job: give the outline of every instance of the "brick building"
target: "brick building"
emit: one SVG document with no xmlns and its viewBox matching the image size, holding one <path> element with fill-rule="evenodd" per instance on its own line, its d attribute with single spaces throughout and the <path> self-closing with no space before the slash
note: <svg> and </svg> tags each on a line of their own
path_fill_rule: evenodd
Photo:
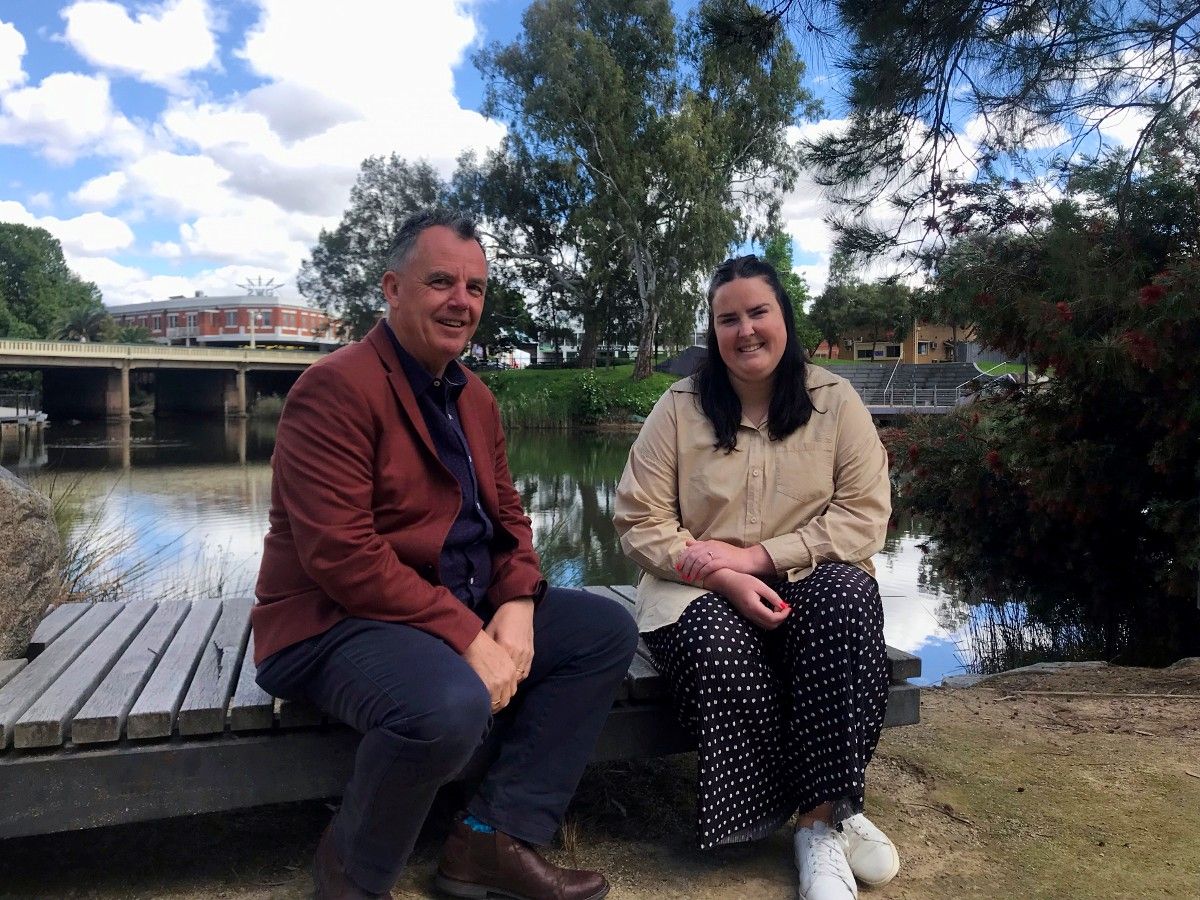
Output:
<svg viewBox="0 0 1200 900">
<path fill-rule="evenodd" d="M 310 307 L 300 297 L 290 298 L 264 294 L 243 294 L 231 296 L 208 296 L 198 291 L 193 297 L 172 297 L 164 301 L 108 306 L 108 311 L 118 326 L 142 326 L 148 329 L 154 341 L 161 344 L 217 347 L 282 346 L 327 350 L 339 345 L 333 321 L 324 313 Z"/>
</svg>

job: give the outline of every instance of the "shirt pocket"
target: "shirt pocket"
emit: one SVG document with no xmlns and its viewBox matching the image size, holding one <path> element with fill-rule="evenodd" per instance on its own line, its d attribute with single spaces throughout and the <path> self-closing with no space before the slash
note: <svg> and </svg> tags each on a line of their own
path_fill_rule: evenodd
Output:
<svg viewBox="0 0 1200 900">
<path fill-rule="evenodd" d="M 832 496 L 834 487 L 833 474 L 833 447 L 827 444 L 812 442 L 799 442 L 775 447 L 775 481 L 778 492 L 790 498 L 805 503 L 821 502 L 822 507 Z"/>
</svg>

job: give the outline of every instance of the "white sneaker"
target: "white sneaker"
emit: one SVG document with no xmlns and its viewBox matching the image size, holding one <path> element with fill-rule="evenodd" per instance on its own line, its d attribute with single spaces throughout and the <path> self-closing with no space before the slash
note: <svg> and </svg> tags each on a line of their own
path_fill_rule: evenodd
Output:
<svg viewBox="0 0 1200 900">
<path fill-rule="evenodd" d="M 858 895 L 853 873 L 850 868 L 839 833 L 826 824 L 818 821 L 811 826 L 797 829 L 794 838 L 795 856 L 799 880 L 799 900 L 856 900 Z"/>
<path fill-rule="evenodd" d="M 893 842 L 861 812 L 843 821 L 840 826 L 839 837 L 845 849 L 845 854 L 854 876 L 861 882 L 869 886 L 881 886 L 893 879 L 898 872 L 900 864 L 898 852 Z"/>
</svg>

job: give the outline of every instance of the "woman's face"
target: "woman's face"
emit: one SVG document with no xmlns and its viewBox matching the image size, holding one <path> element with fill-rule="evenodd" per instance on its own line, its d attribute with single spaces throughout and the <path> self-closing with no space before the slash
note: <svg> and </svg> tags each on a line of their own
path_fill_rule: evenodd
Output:
<svg viewBox="0 0 1200 900">
<path fill-rule="evenodd" d="M 787 336 L 782 310 L 769 283 L 761 277 L 735 279 L 719 287 L 713 295 L 711 312 L 720 353 L 732 379 L 750 383 L 771 379 L 784 352 Z"/>
</svg>

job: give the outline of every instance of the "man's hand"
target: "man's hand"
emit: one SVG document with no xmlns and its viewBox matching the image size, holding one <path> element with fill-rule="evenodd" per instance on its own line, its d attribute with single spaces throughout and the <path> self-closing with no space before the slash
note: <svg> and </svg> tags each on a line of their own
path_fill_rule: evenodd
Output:
<svg viewBox="0 0 1200 900">
<path fill-rule="evenodd" d="M 493 714 L 497 713 L 509 703 L 516 691 L 518 680 L 516 668 L 508 654 L 486 631 L 481 631 L 466 649 L 463 655 L 465 660 L 481 679 L 491 698 L 491 709 Z"/>
<path fill-rule="evenodd" d="M 709 577 L 706 583 L 707 588 L 724 596 L 738 612 L 753 624 L 765 630 L 773 630 L 783 623 L 790 613 L 790 608 L 774 590 L 757 577 L 723 568 Z"/>
<path fill-rule="evenodd" d="M 676 569 L 684 580 L 693 583 L 699 583 L 712 574 L 722 569 L 730 569 L 735 572 L 759 576 L 773 574 L 774 567 L 769 555 L 760 543 L 748 548 L 741 548 L 719 540 L 709 540 L 697 541 L 689 539 L 686 543 L 686 548 L 676 565 Z"/>
<path fill-rule="evenodd" d="M 509 656 L 516 670 L 518 682 L 524 680 L 530 672 L 534 651 L 533 628 L 534 604 L 533 599 L 517 599 L 501 604 L 484 630 Z"/>
</svg>

